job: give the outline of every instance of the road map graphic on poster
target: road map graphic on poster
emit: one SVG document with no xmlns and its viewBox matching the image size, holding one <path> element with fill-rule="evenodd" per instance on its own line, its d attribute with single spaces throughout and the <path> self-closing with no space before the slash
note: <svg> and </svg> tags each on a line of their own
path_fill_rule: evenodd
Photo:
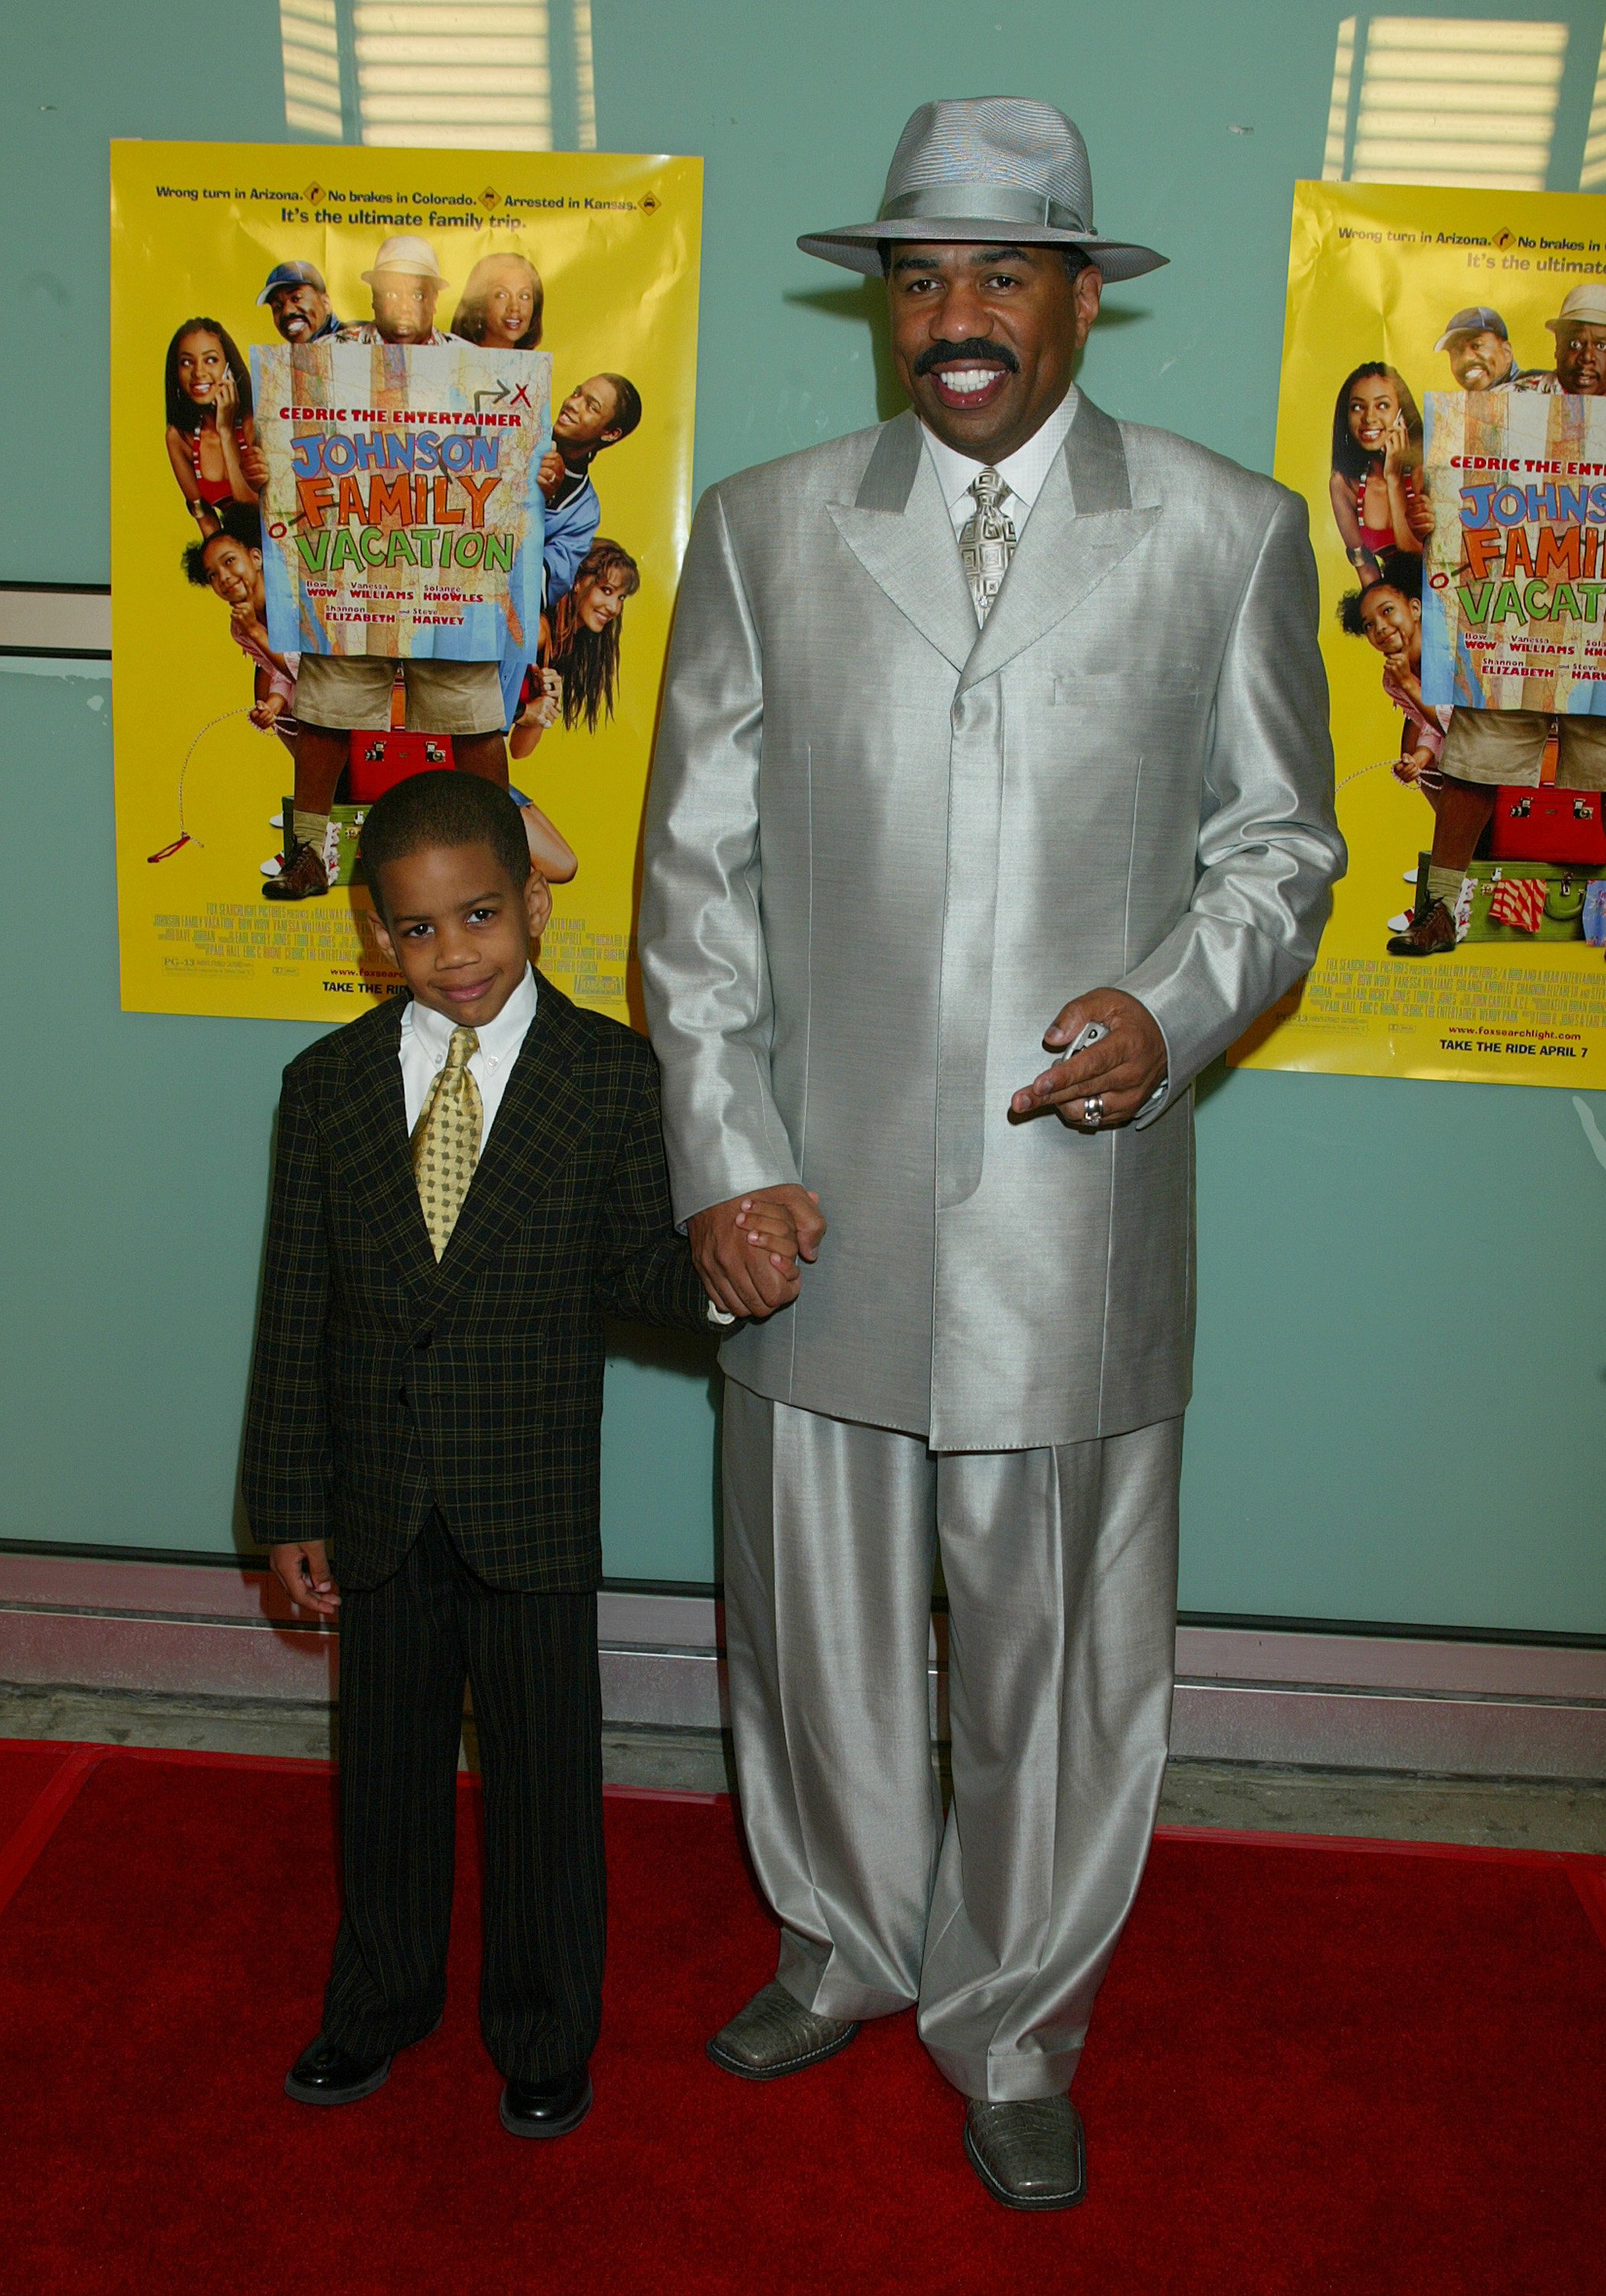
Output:
<svg viewBox="0 0 1606 2296">
<path fill-rule="evenodd" d="M 458 660 L 534 659 L 542 602 L 543 503 L 535 477 L 548 445 L 549 355 L 457 344 L 428 349 L 324 342 L 253 348 L 251 366 L 257 430 L 268 466 L 268 484 L 259 498 L 268 644 L 272 651 Z"/>
<path fill-rule="evenodd" d="M 1470 707 L 1477 612 L 1495 614 L 1503 644 L 1526 636 L 1538 678 L 1495 680 L 1502 709 L 1588 710 L 1574 669 L 1558 699 L 1557 665 L 1593 665 L 1601 521 L 1567 489 L 1606 481 L 1606 212 L 1596 196 L 1312 182 L 1296 187 L 1274 472 L 1309 504 L 1335 745 L 1338 818 L 1351 854 L 1315 969 L 1229 1056 L 1245 1066 L 1409 1078 L 1599 1087 L 1606 1084 L 1606 848 L 1599 791 L 1558 785 L 1558 739 L 1541 717 L 1532 754 L 1494 794 L 1488 823 L 1456 881 L 1454 942 L 1425 957 L 1389 954 L 1432 886 L 1425 881 L 1446 785 L 1440 761 L 1454 706 Z M 1467 528 L 1463 487 L 1484 477 L 1453 465 L 1487 439 L 1517 442 L 1491 458 L 1601 464 L 1599 471 L 1489 473 L 1521 484 L 1522 501 L 1489 495 L 1487 522 Z M 1451 611 L 1459 618 L 1461 691 L 1434 685 L 1435 630 L 1449 644 Z M 1430 450 L 1422 414 L 1435 414 Z"/>
<path fill-rule="evenodd" d="M 498 661 L 510 767 L 534 861 L 555 886 L 542 969 L 585 1004 L 631 1018 L 633 900 L 641 807 L 673 598 L 690 515 L 702 163 L 658 156 L 128 142 L 111 148 L 113 694 L 122 1002 L 130 1010 L 338 1021 L 399 986 L 373 941 L 356 849 L 366 806 L 406 772 L 454 766 L 451 740 L 406 729 L 399 676 L 388 728 L 355 734 L 325 816 L 298 779 L 297 674 L 304 650 Z M 327 890 L 301 894 L 295 824 L 312 820 Z"/>
<path fill-rule="evenodd" d="M 1427 539 L 1422 686 L 1429 702 L 1452 706 L 1594 714 L 1606 661 L 1606 399 L 1508 390 L 1478 394 L 1427 394 L 1424 469 L 1432 501 L 1447 510 Z"/>
</svg>

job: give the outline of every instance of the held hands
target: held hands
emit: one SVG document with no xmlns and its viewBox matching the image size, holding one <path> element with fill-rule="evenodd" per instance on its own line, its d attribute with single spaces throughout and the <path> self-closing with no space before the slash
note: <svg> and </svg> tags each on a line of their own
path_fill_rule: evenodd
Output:
<svg viewBox="0 0 1606 2296">
<path fill-rule="evenodd" d="M 250 720 L 259 731 L 269 732 L 285 708 L 284 696 L 276 693 L 257 702 L 250 711 Z"/>
<path fill-rule="evenodd" d="M 1044 1034 L 1043 1044 L 1052 1053 L 1060 1054 L 1091 1021 L 1102 1023 L 1110 1033 L 1073 1060 L 1060 1059 L 1010 1098 L 1010 1119 L 1022 1122 L 1051 1111 L 1069 1128 L 1107 1129 L 1126 1125 L 1141 1111 L 1166 1075 L 1167 1057 L 1164 1035 L 1144 1004 L 1121 990 L 1101 987 L 1066 1004 Z M 1098 1125 L 1083 1127 L 1088 1100 L 1096 1096 L 1100 1103 Z"/>
<path fill-rule="evenodd" d="M 797 1261 L 812 1262 L 828 1226 L 814 1193 L 790 1183 L 730 1200 L 694 1215 L 687 1226 L 695 1266 L 713 1304 L 725 1313 L 760 1321 L 798 1298 L 802 1279 Z"/>
<path fill-rule="evenodd" d="M 270 1566 L 294 1605 L 329 1619 L 337 1618 L 342 1599 L 328 1566 L 325 1541 L 320 1540 L 277 1544 L 270 1549 Z"/>
</svg>

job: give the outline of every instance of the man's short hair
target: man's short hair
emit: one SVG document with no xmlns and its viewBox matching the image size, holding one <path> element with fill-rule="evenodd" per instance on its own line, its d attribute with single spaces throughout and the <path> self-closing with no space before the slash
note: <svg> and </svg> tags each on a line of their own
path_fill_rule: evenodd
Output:
<svg viewBox="0 0 1606 2296">
<path fill-rule="evenodd" d="M 642 418 L 643 407 L 640 395 L 635 385 L 627 378 L 617 373 L 603 373 L 601 379 L 609 383 L 615 394 L 615 414 L 612 422 L 605 426 L 608 430 L 617 431 L 620 439 L 630 436 L 637 428 Z"/>
<path fill-rule="evenodd" d="M 378 876 L 386 865 L 425 849 L 485 844 L 515 885 L 522 886 L 531 873 L 529 848 L 520 809 L 506 788 L 474 774 L 441 769 L 408 776 L 384 792 L 367 812 L 361 828 L 359 851 L 370 888 L 382 913 L 386 909 Z"/>
<path fill-rule="evenodd" d="M 1058 250 L 1069 278 L 1074 282 L 1084 268 L 1093 266 L 1093 258 L 1079 247 L 1069 243 L 1058 243 Z M 877 242 L 884 279 L 890 275 L 894 243 L 889 241 Z M 896 245 L 901 246 L 908 243 L 901 242 Z M 996 244 L 1009 243 L 1001 240 Z"/>
</svg>

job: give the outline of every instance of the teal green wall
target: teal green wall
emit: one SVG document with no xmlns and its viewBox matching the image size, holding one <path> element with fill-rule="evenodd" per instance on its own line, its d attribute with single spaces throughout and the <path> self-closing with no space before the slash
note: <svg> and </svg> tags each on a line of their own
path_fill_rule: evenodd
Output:
<svg viewBox="0 0 1606 2296">
<path fill-rule="evenodd" d="M 1182 1600 L 1194 1610 L 1606 1634 L 1601 1496 L 1606 1440 L 1606 1175 L 1569 1093 L 1238 1074 L 1213 1078 L 1200 1106 L 1200 1323 L 1198 1397 L 1188 1427 Z M 927 94 L 1012 90 L 1060 102 L 1089 133 L 1103 226 L 1168 250 L 1172 268 L 1111 293 L 1083 377 L 1102 404 L 1270 467 L 1290 183 L 1320 171 L 1338 8 L 1297 0 L 959 4 L 943 0 L 754 7 L 749 0 L 594 0 L 600 141 L 612 149 L 703 152 L 708 162 L 697 482 L 867 422 L 887 406 L 874 295 L 795 252 L 797 232 L 868 213 L 905 114 Z M 216 1550 L 227 1545 L 276 1073 L 313 1029 L 120 1014 L 117 1009 L 107 680 L 0 667 L 0 856 L 10 977 L 4 1125 L 3 1538 Z M 272 139 L 284 135 L 274 5 L 63 0 L 49 11 L 9 10 L 0 47 L 0 193 L 16 270 L 0 335 L 0 578 L 96 581 L 105 575 L 105 143 L 111 135 Z M 697 1346 L 642 1340 L 611 1367 L 605 1467 L 607 1562 L 616 1576 L 704 1581 L 712 1575 L 713 1380 Z M 1602 9 L 1457 4 L 1449 13 L 1568 17 L 1574 39 L 1553 184 L 1575 183 Z"/>
</svg>

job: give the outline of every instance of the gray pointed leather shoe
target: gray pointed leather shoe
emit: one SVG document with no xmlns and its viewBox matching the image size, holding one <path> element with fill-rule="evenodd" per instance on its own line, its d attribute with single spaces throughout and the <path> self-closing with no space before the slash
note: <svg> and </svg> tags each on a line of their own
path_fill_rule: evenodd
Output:
<svg viewBox="0 0 1606 2296">
<path fill-rule="evenodd" d="M 1086 2193 L 1085 2143 L 1081 2116 L 1068 2096 L 1061 2095 L 1042 2099 L 1006 2103 L 969 2100 L 964 2135 L 965 2153 L 989 2192 L 1004 2205 L 1021 2210 L 1066 2209 L 1080 2203 Z"/>
<path fill-rule="evenodd" d="M 707 2045 L 707 2054 L 713 2062 L 728 2071 L 752 2081 L 778 2079 L 827 2060 L 846 2047 L 860 2030 L 857 2022 L 831 2019 L 803 2008 L 778 1980 L 766 1985 Z"/>
</svg>

